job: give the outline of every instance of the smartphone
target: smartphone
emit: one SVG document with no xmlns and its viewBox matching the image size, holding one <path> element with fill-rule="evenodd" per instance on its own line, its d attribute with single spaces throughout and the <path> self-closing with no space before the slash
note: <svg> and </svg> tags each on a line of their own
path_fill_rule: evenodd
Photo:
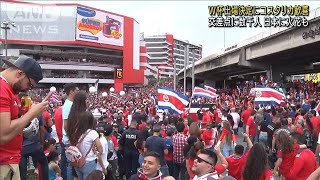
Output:
<svg viewBox="0 0 320 180">
<path fill-rule="evenodd" d="M 45 101 L 48 101 L 54 92 L 52 91 L 50 91 L 47 96 L 43 99 L 43 103 Z"/>
</svg>

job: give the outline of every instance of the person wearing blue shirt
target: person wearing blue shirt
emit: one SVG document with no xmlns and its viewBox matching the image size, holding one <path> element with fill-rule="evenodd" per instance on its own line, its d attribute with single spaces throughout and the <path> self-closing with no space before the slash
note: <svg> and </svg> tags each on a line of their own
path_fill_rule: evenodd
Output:
<svg viewBox="0 0 320 180">
<path fill-rule="evenodd" d="M 75 95 L 79 90 L 79 89 L 76 84 L 72 83 L 69 83 L 64 86 L 64 90 L 67 96 L 67 98 L 64 103 L 62 109 L 63 129 L 62 128 L 63 138 L 62 140 L 64 148 L 60 147 L 61 149 L 61 159 L 60 164 L 61 172 L 63 179 L 73 179 L 72 171 L 72 167 L 71 166 L 67 161 L 66 155 L 65 152 L 66 148 L 71 145 L 70 144 L 69 139 L 66 132 L 67 124 L 68 117 L 72 106 L 74 97 Z"/>
</svg>

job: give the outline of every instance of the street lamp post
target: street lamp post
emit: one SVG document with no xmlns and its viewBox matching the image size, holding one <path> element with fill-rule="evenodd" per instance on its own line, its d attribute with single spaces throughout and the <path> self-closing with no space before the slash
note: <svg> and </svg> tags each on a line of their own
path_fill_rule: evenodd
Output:
<svg viewBox="0 0 320 180">
<path fill-rule="evenodd" d="M 196 47 L 190 47 L 192 48 L 188 48 L 191 50 L 192 54 L 192 92 L 193 92 L 195 85 L 195 72 L 194 68 L 195 64 L 195 51 L 193 51 L 199 48 Z"/>
<path fill-rule="evenodd" d="M 174 87 L 175 92 L 176 90 L 176 56 L 174 56 L 174 81 L 173 83 Z"/>
<path fill-rule="evenodd" d="M 7 45 L 7 31 L 11 28 L 10 26 L 14 27 L 16 26 L 14 22 L 6 21 L 6 20 L 2 22 L 1 25 L 1 29 L 4 29 L 5 37 L 5 45 L 4 43 L 5 47 L 5 60 L 7 60 L 7 48 L 8 50 Z"/>
<path fill-rule="evenodd" d="M 187 85 L 186 80 L 186 71 L 187 65 L 189 61 L 189 45 L 188 43 L 185 47 L 185 51 L 184 66 L 184 95 L 186 95 L 186 83 Z"/>
</svg>

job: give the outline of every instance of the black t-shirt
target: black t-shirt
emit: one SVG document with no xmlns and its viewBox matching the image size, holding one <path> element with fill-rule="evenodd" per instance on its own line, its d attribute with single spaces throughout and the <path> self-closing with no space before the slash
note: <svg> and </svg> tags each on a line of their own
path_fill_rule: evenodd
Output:
<svg viewBox="0 0 320 180">
<path fill-rule="evenodd" d="M 268 123 L 267 125 L 266 121 L 262 121 L 260 125 L 260 131 L 263 132 L 268 132 Z"/>
<path fill-rule="evenodd" d="M 137 139 L 139 134 L 139 131 L 137 129 L 133 128 L 129 128 L 128 130 L 124 131 L 119 141 L 119 143 L 123 148 L 125 150 L 134 150 L 138 151 L 137 150 L 135 146 L 134 143 Z"/>
<path fill-rule="evenodd" d="M 267 127 L 268 141 L 267 139 L 268 143 L 268 146 L 271 147 L 272 147 L 272 142 L 273 136 L 275 131 L 279 128 L 275 123 L 271 122 L 268 126 L 267 124 Z"/>
<path fill-rule="evenodd" d="M 290 135 L 290 133 L 293 131 L 286 126 L 284 126 L 282 127 L 277 129 L 274 133 L 277 135 L 281 132 L 285 132 Z"/>
</svg>

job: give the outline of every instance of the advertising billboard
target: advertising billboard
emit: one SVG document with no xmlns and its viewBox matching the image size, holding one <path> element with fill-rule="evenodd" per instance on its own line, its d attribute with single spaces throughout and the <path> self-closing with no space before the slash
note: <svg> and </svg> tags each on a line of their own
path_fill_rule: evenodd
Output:
<svg viewBox="0 0 320 180">
<path fill-rule="evenodd" d="M 67 6 L 45 5 L 23 3 L 13 2 L 8 2 L 0 1 L 0 17 L 1 21 L 10 21 L 15 23 L 16 27 L 11 27 L 8 31 L 8 39 L 20 40 L 35 41 L 74 41 L 75 39 L 74 33 L 75 33 L 76 6 Z M 2 30 L 0 36 L 4 40 L 4 34 Z"/>
<path fill-rule="evenodd" d="M 76 36 L 76 40 L 80 40 L 93 42 L 106 44 L 118 46 L 123 46 L 123 39 L 124 19 L 122 16 L 118 16 L 113 14 L 95 10 L 90 8 L 78 6 L 77 9 L 77 21 Z"/>
<path fill-rule="evenodd" d="M 305 77 L 305 81 L 311 81 L 315 83 L 316 83 L 320 82 L 320 73 L 314 73 L 312 74 L 306 74 Z"/>
</svg>

